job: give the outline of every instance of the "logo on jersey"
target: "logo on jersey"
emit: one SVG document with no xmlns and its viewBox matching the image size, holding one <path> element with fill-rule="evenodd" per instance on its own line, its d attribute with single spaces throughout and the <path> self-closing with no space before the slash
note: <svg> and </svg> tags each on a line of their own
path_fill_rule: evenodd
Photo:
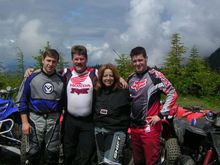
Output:
<svg viewBox="0 0 220 165">
<path fill-rule="evenodd" d="M 80 94 L 88 94 L 88 92 L 91 87 L 91 85 L 89 84 L 83 84 L 87 78 L 88 76 L 89 78 L 89 72 L 86 73 L 82 75 L 80 75 L 76 77 L 71 78 L 71 85 L 70 83 L 71 89 L 71 93 L 75 93 L 79 95 Z"/>
<path fill-rule="evenodd" d="M 76 88 L 71 88 L 71 93 L 77 93 L 78 95 L 81 94 L 88 94 L 88 92 L 89 88 L 80 89 Z"/>
<path fill-rule="evenodd" d="M 146 80 L 142 80 L 140 81 L 135 81 L 131 87 L 131 89 L 135 89 L 133 90 L 137 91 L 146 86 Z"/>
<path fill-rule="evenodd" d="M 80 75 L 76 77 L 71 78 L 72 85 L 73 84 L 78 84 L 76 85 L 81 84 L 83 83 L 81 82 L 84 82 L 88 76 L 89 74 L 90 73 L 85 73 L 87 74 Z"/>
<path fill-rule="evenodd" d="M 44 84 L 42 88 L 43 88 L 44 93 L 49 94 L 51 94 L 54 90 L 54 88 L 53 84 L 52 84 L 48 82 Z"/>
</svg>

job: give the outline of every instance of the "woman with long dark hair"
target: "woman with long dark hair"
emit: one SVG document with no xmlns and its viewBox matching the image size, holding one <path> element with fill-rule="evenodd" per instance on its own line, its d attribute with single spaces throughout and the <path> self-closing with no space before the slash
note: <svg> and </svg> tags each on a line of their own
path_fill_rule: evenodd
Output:
<svg viewBox="0 0 220 165">
<path fill-rule="evenodd" d="M 122 152 L 125 142 L 127 133 L 127 129 L 129 124 L 130 108 L 129 97 L 129 93 L 127 89 L 123 89 L 120 87 L 119 76 L 117 71 L 114 65 L 110 64 L 106 64 L 101 67 L 98 72 L 98 81 L 95 87 L 94 113 L 95 133 L 95 137 L 97 149 L 98 161 L 99 164 L 116 164 L 121 165 Z"/>
</svg>

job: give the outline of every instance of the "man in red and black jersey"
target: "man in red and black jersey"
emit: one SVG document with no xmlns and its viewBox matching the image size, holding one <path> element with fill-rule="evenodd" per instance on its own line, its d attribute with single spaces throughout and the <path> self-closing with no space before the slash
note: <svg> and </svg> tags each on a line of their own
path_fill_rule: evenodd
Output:
<svg viewBox="0 0 220 165">
<path fill-rule="evenodd" d="M 128 82 L 129 86 L 129 90 L 131 97 L 132 102 L 131 117 L 131 143 L 134 160 L 134 163 L 137 165 L 147 164 L 148 165 L 152 165 L 157 163 L 160 153 L 160 137 L 162 129 L 161 120 L 164 116 L 168 115 L 171 108 L 174 104 L 177 98 L 177 93 L 172 85 L 161 72 L 158 71 L 147 66 L 147 62 L 148 58 L 145 49 L 142 47 L 136 47 L 131 50 L 130 56 L 131 58 L 132 64 L 136 72 L 129 76 Z M 161 110 L 160 105 L 160 97 L 162 93 L 166 95 L 165 102 Z"/>
</svg>

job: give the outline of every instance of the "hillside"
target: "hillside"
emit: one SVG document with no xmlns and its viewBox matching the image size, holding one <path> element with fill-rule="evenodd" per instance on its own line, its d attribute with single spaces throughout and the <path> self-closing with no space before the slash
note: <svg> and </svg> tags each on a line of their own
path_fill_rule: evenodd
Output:
<svg viewBox="0 0 220 165">
<path fill-rule="evenodd" d="M 208 61 L 211 68 L 215 70 L 220 71 L 220 48 L 219 48 L 208 57 Z"/>
</svg>

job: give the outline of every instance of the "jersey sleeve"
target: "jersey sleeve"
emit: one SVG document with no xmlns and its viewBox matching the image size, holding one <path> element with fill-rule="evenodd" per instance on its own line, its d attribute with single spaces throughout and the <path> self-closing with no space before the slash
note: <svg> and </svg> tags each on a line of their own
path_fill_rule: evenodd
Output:
<svg viewBox="0 0 220 165">
<path fill-rule="evenodd" d="M 166 95 L 165 101 L 159 114 L 159 117 L 162 118 L 167 115 L 169 115 L 169 113 L 171 109 L 175 103 L 177 99 L 178 96 L 176 91 L 174 87 L 173 87 L 171 83 L 161 72 L 157 71 L 156 71 L 160 78 L 162 83 L 163 83 L 163 87 L 162 85 L 161 88 L 162 92 Z"/>
<path fill-rule="evenodd" d="M 21 91 L 22 93 L 20 97 L 19 104 L 19 112 L 22 114 L 26 114 L 28 111 L 28 103 L 30 95 L 30 79 L 32 78 L 28 77 L 24 83 L 22 91 Z"/>
</svg>

